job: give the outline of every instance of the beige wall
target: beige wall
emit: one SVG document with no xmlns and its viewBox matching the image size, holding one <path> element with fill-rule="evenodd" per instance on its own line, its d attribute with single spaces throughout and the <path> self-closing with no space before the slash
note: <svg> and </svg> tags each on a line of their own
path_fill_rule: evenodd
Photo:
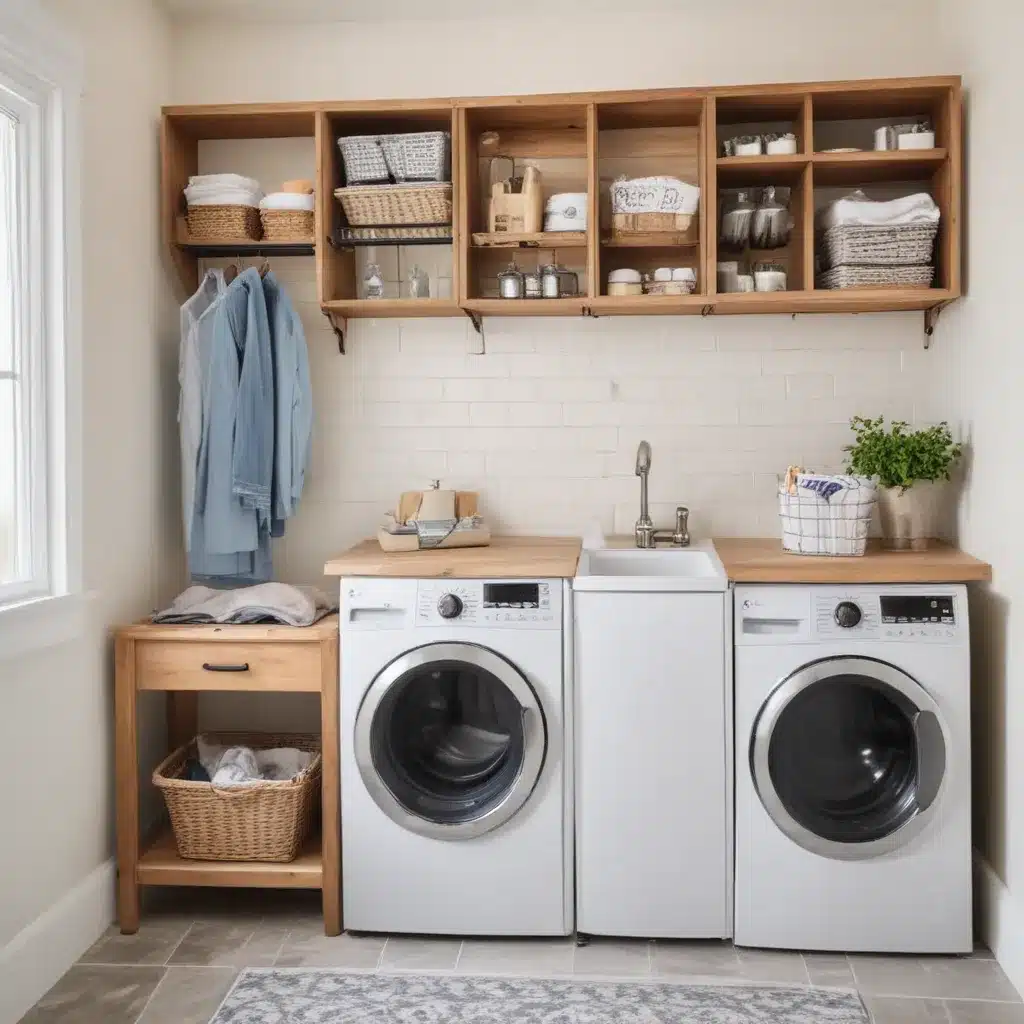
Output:
<svg viewBox="0 0 1024 1024">
<path fill-rule="evenodd" d="M 967 296 L 943 314 L 937 333 L 935 372 L 954 421 L 970 442 L 966 496 L 960 511 L 959 537 L 963 546 L 994 564 L 994 582 L 973 594 L 975 842 L 1006 889 L 998 889 L 994 907 L 982 889 L 987 935 L 1017 986 L 1024 985 L 1024 568 L 1019 521 L 1024 492 L 1019 471 L 1024 434 L 1020 412 L 1024 363 L 1017 320 L 1019 281 L 1013 248 L 1023 217 L 1004 200 L 1016 189 L 1024 150 L 1024 77 L 1017 43 L 1024 35 L 1024 12 L 1019 5 L 990 0 L 970 5 L 946 0 L 943 9 L 954 61 L 964 72 L 967 107 Z"/>
<path fill-rule="evenodd" d="M 157 233 L 158 111 L 167 94 L 168 34 L 163 15 L 147 1 L 134 0 L 47 0 L 46 7 L 85 47 L 86 72 L 83 111 L 83 154 L 84 578 L 90 599 L 87 632 L 80 640 L 16 660 L 0 660 L 0 748 L 4 758 L 6 782 L 0 789 L 0 949 L 112 855 L 112 689 L 107 631 L 111 625 L 140 615 L 167 598 L 180 584 L 175 465 L 176 314 L 161 266 Z M 156 712 L 143 722 L 149 735 L 159 726 Z M 156 750 L 147 735 L 143 746 Z"/>
</svg>

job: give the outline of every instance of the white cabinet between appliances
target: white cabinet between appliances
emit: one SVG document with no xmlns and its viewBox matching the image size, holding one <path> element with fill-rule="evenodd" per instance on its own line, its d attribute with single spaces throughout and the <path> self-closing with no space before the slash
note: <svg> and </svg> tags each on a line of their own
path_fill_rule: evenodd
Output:
<svg viewBox="0 0 1024 1024">
<path fill-rule="evenodd" d="M 731 667 L 727 584 L 723 575 L 706 583 L 705 589 L 721 586 L 716 592 L 629 591 L 629 579 L 620 579 L 622 589 L 606 590 L 607 580 L 589 589 L 583 562 L 574 593 L 576 706 L 577 928 L 581 934 L 649 937 L 702 938 L 731 936 Z"/>
</svg>

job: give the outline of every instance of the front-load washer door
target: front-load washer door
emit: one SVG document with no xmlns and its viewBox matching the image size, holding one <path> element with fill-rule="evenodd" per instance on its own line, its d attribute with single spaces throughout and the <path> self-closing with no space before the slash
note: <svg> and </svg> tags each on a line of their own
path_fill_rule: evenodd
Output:
<svg viewBox="0 0 1024 1024">
<path fill-rule="evenodd" d="M 505 824 L 520 810 L 536 786 L 543 767 L 547 743 L 545 718 L 534 688 L 511 662 L 489 649 L 472 643 L 432 643 L 409 651 L 388 664 L 372 681 L 357 712 L 354 734 L 354 754 L 365 785 L 378 806 L 401 827 L 432 838 L 472 839 Z"/>
<path fill-rule="evenodd" d="M 750 746 L 751 769 L 760 801 L 777 826 L 797 844 L 822 856 L 839 859 L 864 859 L 892 850 L 895 840 L 903 841 L 922 829 L 934 812 L 946 773 L 948 736 L 937 705 L 916 680 L 890 664 L 868 658 L 832 657 L 808 664 L 781 682 L 766 700 L 755 723 Z"/>
</svg>

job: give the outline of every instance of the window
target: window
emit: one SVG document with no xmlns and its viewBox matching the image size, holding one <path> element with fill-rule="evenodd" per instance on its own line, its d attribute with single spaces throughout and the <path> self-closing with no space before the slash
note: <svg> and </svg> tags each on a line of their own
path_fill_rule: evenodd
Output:
<svg viewBox="0 0 1024 1024">
<path fill-rule="evenodd" d="M 71 525 L 76 524 L 77 446 L 77 294 L 70 270 L 77 254 L 77 157 L 72 156 L 79 87 L 68 69 L 77 69 L 76 56 L 38 15 L 0 12 L 0 617 L 13 606 L 70 594 L 80 588 Z"/>
</svg>

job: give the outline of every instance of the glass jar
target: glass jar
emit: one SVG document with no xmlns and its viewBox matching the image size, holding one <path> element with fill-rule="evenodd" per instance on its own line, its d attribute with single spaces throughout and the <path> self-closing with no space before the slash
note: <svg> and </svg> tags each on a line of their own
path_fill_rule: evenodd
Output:
<svg viewBox="0 0 1024 1024">
<path fill-rule="evenodd" d="M 553 298 L 558 298 L 560 294 L 560 289 L 559 268 L 553 264 L 543 266 L 540 271 L 542 282 L 542 297 L 546 299 Z"/>
<path fill-rule="evenodd" d="M 384 296 L 384 281 L 382 273 L 378 264 L 372 262 L 367 264 L 363 278 L 363 283 L 364 297 L 367 299 L 382 299 Z"/>
<path fill-rule="evenodd" d="M 542 277 L 539 271 L 532 271 L 524 274 L 524 297 L 528 299 L 538 299 L 542 297 Z"/>
<path fill-rule="evenodd" d="M 426 271 L 417 265 L 413 265 L 409 272 L 408 279 L 408 296 L 413 299 L 430 297 L 430 288 L 429 277 Z"/>
<path fill-rule="evenodd" d="M 752 246 L 759 249 L 771 249 L 784 247 L 788 244 L 793 224 L 793 220 L 789 208 L 791 191 L 788 187 L 769 185 L 762 188 L 760 200 L 752 218 L 750 232 Z"/>
<path fill-rule="evenodd" d="M 524 277 L 514 262 L 509 265 L 507 269 L 498 274 L 499 296 L 504 299 L 519 299 L 524 297 Z"/>
<path fill-rule="evenodd" d="M 749 243 L 752 218 L 757 207 L 752 190 L 723 190 L 720 195 L 721 214 L 720 231 L 720 241 L 723 247 L 735 249 L 742 249 Z"/>
</svg>

